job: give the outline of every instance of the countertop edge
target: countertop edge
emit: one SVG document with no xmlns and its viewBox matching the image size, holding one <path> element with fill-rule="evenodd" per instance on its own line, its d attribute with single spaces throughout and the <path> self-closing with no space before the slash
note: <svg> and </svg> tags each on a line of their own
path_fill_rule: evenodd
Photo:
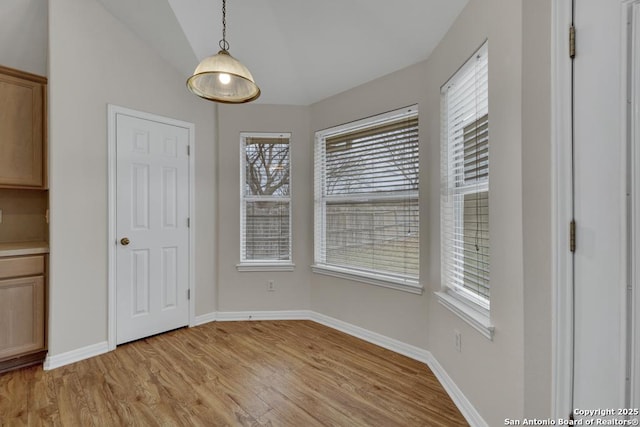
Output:
<svg viewBox="0 0 640 427">
<path fill-rule="evenodd" d="M 6 257 L 17 256 L 30 255 L 45 254 L 49 253 L 49 245 L 45 242 L 22 242 L 18 243 L 0 243 L 0 257 Z"/>
</svg>

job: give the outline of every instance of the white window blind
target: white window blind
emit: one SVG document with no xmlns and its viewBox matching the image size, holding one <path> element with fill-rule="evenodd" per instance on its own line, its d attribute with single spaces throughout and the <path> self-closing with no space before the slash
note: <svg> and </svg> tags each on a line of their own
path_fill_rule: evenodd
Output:
<svg viewBox="0 0 640 427">
<path fill-rule="evenodd" d="M 419 262 L 418 152 L 419 148 L 417 107 L 413 107 L 319 132 L 316 135 L 315 167 L 315 266 L 335 268 L 353 273 L 388 279 L 412 286 L 418 286 Z"/>
<path fill-rule="evenodd" d="M 241 262 L 251 263 L 255 262 L 268 263 L 291 262 L 290 189 L 290 134 L 264 134 L 242 133 L 241 141 Z"/>
<path fill-rule="evenodd" d="M 490 269 L 489 208 L 489 129 L 488 106 L 488 46 L 486 42 L 442 88 L 442 150 L 441 177 L 442 191 L 441 210 L 442 280 L 449 292 L 487 310 L 490 308 L 490 292 L 489 273 Z"/>
</svg>

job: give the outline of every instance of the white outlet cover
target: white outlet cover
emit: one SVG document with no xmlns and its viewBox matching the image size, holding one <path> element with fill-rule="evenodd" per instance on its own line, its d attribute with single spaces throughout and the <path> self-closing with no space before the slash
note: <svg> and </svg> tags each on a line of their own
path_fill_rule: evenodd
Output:
<svg viewBox="0 0 640 427">
<path fill-rule="evenodd" d="M 461 336 L 461 332 L 457 330 L 454 330 L 455 338 L 455 347 L 458 352 L 461 352 L 461 341 L 462 337 Z"/>
</svg>

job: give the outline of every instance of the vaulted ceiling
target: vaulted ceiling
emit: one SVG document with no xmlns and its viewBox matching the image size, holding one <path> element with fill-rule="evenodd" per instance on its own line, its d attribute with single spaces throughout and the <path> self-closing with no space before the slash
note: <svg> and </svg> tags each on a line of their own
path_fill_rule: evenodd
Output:
<svg viewBox="0 0 640 427">
<path fill-rule="evenodd" d="M 227 0 L 227 40 L 230 44 L 229 52 L 249 68 L 262 91 L 258 103 L 308 105 L 369 81 L 426 59 L 469 0 Z M 186 80 L 202 58 L 217 53 L 222 31 L 222 0 L 100 0 L 107 9 L 181 72 Z"/>
</svg>

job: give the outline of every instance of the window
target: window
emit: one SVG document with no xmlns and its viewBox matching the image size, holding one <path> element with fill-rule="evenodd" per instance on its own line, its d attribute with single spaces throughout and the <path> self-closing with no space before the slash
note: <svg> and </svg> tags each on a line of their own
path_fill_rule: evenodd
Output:
<svg viewBox="0 0 640 427">
<path fill-rule="evenodd" d="M 442 186 L 441 219 L 442 281 L 447 293 L 487 316 L 490 305 L 490 294 L 489 271 L 490 267 L 489 210 L 489 129 L 488 106 L 488 47 L 486 42 L 442 88 L 441 96 L 442 118 L 441 182 Z"/>
<path fill-rule="evenodd" d="M 290 182 L 290 134 L 267 134 L 241 133 L 241 264 L 238 269 L 250 269 L 247 265 L 260 266 L 291 265 Z"/>
<path fill-rule="evenodd" d="M 418 139 L 418 112 L 415 106 L 316 133 L 315 164 L 315 259 L 314 272 L 325 273 L 418 293 L 422 290 L 418 282 L 419 268 Z"/>
</svg>

